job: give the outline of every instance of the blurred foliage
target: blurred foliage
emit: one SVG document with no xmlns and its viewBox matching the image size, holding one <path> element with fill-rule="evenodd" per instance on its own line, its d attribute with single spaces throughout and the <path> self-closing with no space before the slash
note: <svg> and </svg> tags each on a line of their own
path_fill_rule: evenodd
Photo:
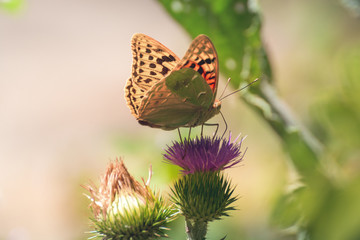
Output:
<svg viewBox="0 0 360 240">
<path fill-rule="evenodd" d="M 21 9 L 22 8 L 24 3 L 23 0 L 2 0 L 4 1 L 0 1 L 0 8 L 2 8 L 9 12 L 15 12 Z"/>
<path fill-rule="evenodd" d="M 341 3 L 352 12 L 355 16 L 359 17 L 360 15 L 360 0 L 341 0 Z"/>
<path fill-rule="evenodd" d="M 310 121 L 312 131 L 321 139 L 321 143 L 306 127 L 301 125 L 298 120 L 291 115 L 286 103 L 278 96 L 273 84 L 274 80 L 266 51 L 261 39 L 261 15 L 255 1 L 247 0 L 199 0 L 195 1 L 177 0 L 158 0 L 173 18 L 180 23 L 193 38 L 200 34 L 206 34 L 212 39 L 218 52 L 221 73 L 227 77 L 231 77 L 231 84 L 236 88 L 258 77 L 261 82 L 252 86 L 242 95 L 242 99 L 265 120 L 279 136 L 288 155 L 291 164 L 297 171 L 299 181 L 295 183 L 291 190 L 278 197 L 278 200 L 274 207 L 271 222 L 281 230 L 278 239 L 282 239 L 337 240 L 353 240 L 360 239 L 360 137 L 360 81 L 360 46 L 351 46 L 347 49 L 343 49 L 334 62 L 343 86 L 339 91 L 328 95 L 327 99 L 315 105 Z M 351 4 L 356 7 L 359 1 L 353 0 L 343 1 L 343 3 Z"/>
<path fill-rule="evenodd" d="M 360 148 L 360 135 L 355 133 L 360 133 L 360 98 L 359 94 L 360 88 L 360 44 L 353 46 L 349 46 L 340 50 L 335 60 L 335 64 L 340 67 L 339 76 L 343 81 L 340 86 L 339 92 L 334 93 L 327 98 L 318 103 L 313 111 L 315 122 L 314 124 L 316 129 L 320 129 L 327 134 L 322 139 L 328 148 L 327 152 L 335 157 L 340 165 L 347 164 L 347 161 L 351 159 L 354 161 L 354 157 L 357 156 L 356 160 L 360 160 L 357 155 L 359 154 Z M 360 166 L 354 167 L 359 171 Z"/>
</svg>

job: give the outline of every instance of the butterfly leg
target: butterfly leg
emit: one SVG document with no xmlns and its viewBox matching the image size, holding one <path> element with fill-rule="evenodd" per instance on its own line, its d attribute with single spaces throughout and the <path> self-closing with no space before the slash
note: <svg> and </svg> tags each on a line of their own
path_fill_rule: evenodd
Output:
<svg viewBox="0 0 360 240">
<path fill-rule="evenodd" d="M 216 125 L 216 129 L 214 133 L 213 138 L 215 138 L 217 134 L 219 128 L 219 124 L 213 124 Z"/>
<path fill-rule="evenodd" d="M 185 138 L 183 142 L 181 135 L 180 128 L 178 128 L 178 131 L 181 142 L 184 146 L 185 151 L 184 152 L 183 156 L 181 157 L 184 159 L 186 155 L 187 151 L 187 147 L 186 146 L 188 141 L 189 141 L 191 130 L 191 126 L 189 130 L 188 140 Z"/>
<path fill-rule="evenodd" d="M 203 132 L 204 124 L 202 124 L 201 127 L 201 137 L 203 137 Z"/>
<path fill-rule="evenodd" d="M 220 110 L 220 113 L 223 119 L 225 124 L 225 128 L 224 133 L 223 133 L 221 138 L 223 138 L 226 133 L 227 129 L 228 129 L 228 125 L 224 116 Z"/>
<path fill-rule="evenodd" d="M 209 126 L 216 126 L 216 129 L 213 135 L 213 138 L 216 136 L 219 128 L 219 124 L 217 123 L 212 124 L 206 123 L 205 123 L 202 125 Z"/>
<path fill-rule="evenodd" d="M 182 136 L 181 135 L 180 128 L 178 128 L 178 132 L 181 144 L 182 143 L 183 144 Z"/>
</svg>

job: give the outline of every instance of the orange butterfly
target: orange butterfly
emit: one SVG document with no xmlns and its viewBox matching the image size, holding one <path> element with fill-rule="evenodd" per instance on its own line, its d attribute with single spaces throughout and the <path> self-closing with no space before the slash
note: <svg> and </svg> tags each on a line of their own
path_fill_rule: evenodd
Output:
<svg viewBox="0 0 360 240">
<path fill-rule="evenodd" d="M 170 50 L 160 43 L 147 35 L 141 34 L 135 34 L 132 38 L 131 44 L 133 54 L 132 75 L 128 80 L 125 87 L 125 97 L 127 104 L 131 111 L 140 124 L 162 129 L 166 130 L 170 130 L 182 127 L 192 127 L 204 124 L 208 120 L 220 112 L 221 102 L 215 99 L 218 83 L 219 74 L 218 67 L 218 59 L 216 51 L 210 39 L 204 35 L 200 35 L 194 39 L 184 57 L 180 59 Z"/>
</svg>

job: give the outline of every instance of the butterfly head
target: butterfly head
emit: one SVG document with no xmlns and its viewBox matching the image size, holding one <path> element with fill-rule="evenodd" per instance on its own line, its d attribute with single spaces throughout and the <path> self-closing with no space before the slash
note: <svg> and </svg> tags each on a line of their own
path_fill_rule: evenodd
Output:
<svg viewBox="0 0 360 240">
<path fill-rule="evenodd" d="M 213 104 L 213 108 L 217 109 L 218 107 L 219 111 L 221 106 L 221 101 L 217 99 L 216 98 Z"/>
<path fill-rule="evenodd" d="M 216 98 L 213 104 L 212 109 L 213 114 L 212 116 L 216 115 L 220 112 L 221 106 L 221 101 L 217 99 Z"/>
<path fill-rule="evenodd" d="M 221 101 L 220 101 L 216 99 L 215 99 L 213 104 L 205 115 L 206 115 L 206 118 L 209 119 L 216 115 L 220 112 L 221 106 Z"/>
</svg>

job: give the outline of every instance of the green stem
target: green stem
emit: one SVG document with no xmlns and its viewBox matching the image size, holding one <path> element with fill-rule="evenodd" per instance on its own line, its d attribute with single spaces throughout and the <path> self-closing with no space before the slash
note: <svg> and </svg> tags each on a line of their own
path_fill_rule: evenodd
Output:
<svg viewBox="0 0 360 240">
<path fill-rule="evenodd" d="M 185 221 L 185 226 L 186 232 L 188 237 L 187 240 L 205 240 L 205 238 L 207 231 L 207 224 L 209 223 L 202 221 L 195 221 L 187 219 Z"/>
<path fill-rule="evenodd" d="M 257 94 L 247 94 L 243 96 L 243 98 L 247 104 L 258 112 L 268 123 L 276 133 L 277 133 L 290 156 L 294 165 L 300 174 L 304 176 L 318 174 L 317 170 L 319 170 L 319 160 L 323 150 L 322 144 L 318 141 L 316 137 L 311 134 L 311 132 L 296 119 L 289 108 L 281 98 L 277 94 L 274 88 L 265 77 L 260 82 L 261 86 Z"/>
</svg>

